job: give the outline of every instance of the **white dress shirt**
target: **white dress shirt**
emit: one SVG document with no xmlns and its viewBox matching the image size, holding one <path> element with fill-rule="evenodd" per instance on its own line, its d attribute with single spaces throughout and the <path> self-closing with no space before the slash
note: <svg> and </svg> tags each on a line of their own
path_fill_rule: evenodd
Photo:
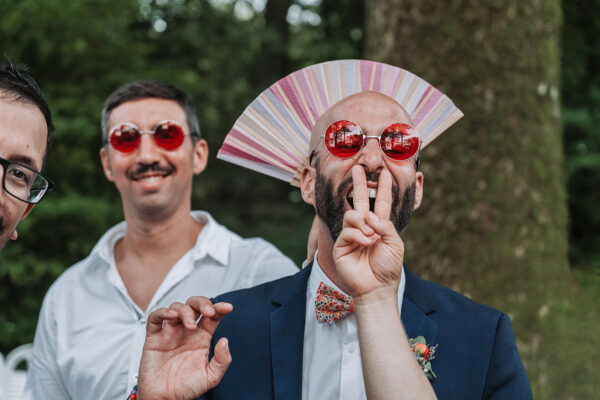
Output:
<svg viewBox="0 0 600 400">
<path fill-rule="evenodd" d="M 345 293 L 330 280 L 321 269 L 317 261 L 316 254 L 309 279 L 306 300 L 306 308 L 303 355 L 302 400 L 332 399 L 349 400 L 366 400 L 366 393 L 364 383 L 358 337 L 356 316 L 352 313 L 340 320 L 322 324 L 318 323 L 315 314 L 315 303 L 316 295 L 320 282 L 325 283 L 341 293 Z M 398 309 L 401 310 L 404 290 L 406 282 L 403 270 L 398 292 Z"/>
<path fill-rule="evenodd" d="M 137 373 L 144 341 L 147 317 L 152 310 L 168 306 L 174 301 L 184 302 L 192 295 L 213 296 L 236 289 L 249 287 L 297 272 L 295 264 L 272 245 L 260 238 L 244 239 L 216 222 L 208 213 L 195 211 L 192 216 L 205 224 L 198 237 L 195 246 L 178 260 L 159 287 L 145 311 L 140 309 L 129 296 L 116 266 L 113 251 L 115 243 L 124 236 L 126 231 L 125 222 L 118 224 L 104 234 L 88 257 L 65 271 L 51 287 L 45 297 L 39 319 L 34 342 L 33 355 L 30 362 L 24 399 L 125 399 L 137 381 Z"/>
</svg>

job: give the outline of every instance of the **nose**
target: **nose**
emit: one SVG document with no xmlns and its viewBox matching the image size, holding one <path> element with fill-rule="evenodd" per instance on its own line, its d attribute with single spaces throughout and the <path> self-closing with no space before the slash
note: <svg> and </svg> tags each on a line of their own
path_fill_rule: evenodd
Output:
<svg viewBox="0 0 600 400">
<path fill-rule="evenodd" d="M 137 150 L 137 157 L 139 162 L 143 164 L 150 164 L 154 163 L 158 161 L 160 157 L 160 151 L 157 146 L 154 140 L 153 135 L 147 134 L 142 134 L 140 140 L 140 144 Z"/>
<path fill-rule="evenodd" d="M 366 142 L 360 152 L 359 155 L 358 163 L 364 167 L 366 171 L 372 173 L 378 171 L 383 168 L 384 164 L 383 155 L 377 138 L 366 138 Z"/>
</svg>

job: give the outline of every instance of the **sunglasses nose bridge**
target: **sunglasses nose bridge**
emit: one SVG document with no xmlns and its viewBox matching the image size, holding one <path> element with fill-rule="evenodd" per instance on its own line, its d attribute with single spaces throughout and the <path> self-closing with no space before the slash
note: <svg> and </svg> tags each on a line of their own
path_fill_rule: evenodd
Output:
<svg viewBox="0 0 600 400">
<path fill-rule="evenodd" d="M 154 132 L 148 131 L 140 131 L 140 141 L 137 150 L 138 157 L 140 160 L 140 162 L 147 163 L 151 163 L 157 160 L 159 156 L 159 150 L 153 136 Z"/>
<path fill-rule="evenodd" d="M 375 171 L 383 165 L 383 153 L 380 147 L 379 140 L 379 136 L 370 136 L 364 135 L 363 145 L 358 155 L 358 163 L 366 167 L 368 171 Z"/>
</svg>

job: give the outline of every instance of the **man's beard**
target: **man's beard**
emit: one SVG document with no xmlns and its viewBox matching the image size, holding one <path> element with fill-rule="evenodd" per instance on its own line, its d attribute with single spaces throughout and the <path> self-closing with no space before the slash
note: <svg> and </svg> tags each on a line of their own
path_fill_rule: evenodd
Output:
<svg viewBox="0 0 600 400">
<path fill-rule="evenodd" d="M 317 167 L 315 188 L 316 196 L 316 212 L 319 217 L 327 226 L 335 243 L 341 232 L 343 225 L 345 197 L 343 194 L 349 185 L 352 184 L 352 178 L 350 177 L 343 181 L 338 187 L 337 192 L 334 197 L 333 182 L 320 174 Z M 392 181 L 392 204 L 390 218 L 399 234 L 409 223 L 414 209 L 416 186 L 415 181 L 404 191 L 402 201 L 400 203 L 400 192 L 396 183 Z M 379 178 L 379 172 L 372 173 L 366 172 L 367 181 L 378 182 Z"/>
</svg>

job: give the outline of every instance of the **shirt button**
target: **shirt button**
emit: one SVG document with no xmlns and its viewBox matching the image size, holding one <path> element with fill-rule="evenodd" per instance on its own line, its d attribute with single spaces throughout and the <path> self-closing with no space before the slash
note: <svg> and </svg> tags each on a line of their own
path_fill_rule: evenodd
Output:
<svg viewBox="0 0 600 400">
<path fill-rule="evenodd" d="M 356 344 L 351 344 L 348 346 L 348 350 L 350 353 L 354 353 L 356 350 Z"/>
</svg>

